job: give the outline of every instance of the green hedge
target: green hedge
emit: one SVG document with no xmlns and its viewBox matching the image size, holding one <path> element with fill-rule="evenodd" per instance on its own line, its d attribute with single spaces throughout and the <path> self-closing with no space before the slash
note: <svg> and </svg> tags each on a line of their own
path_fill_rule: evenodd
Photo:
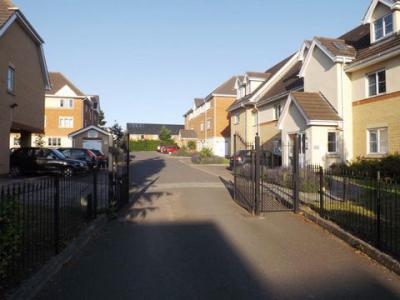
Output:
<svg viewBox="0 0 400 300">
<path fill-rule="evenodd" d="M 157 147 L 161 145 L 161 141 L 157 140 L 140 140 L 138 141 L 130 141 L 130 151 L 137 151 L 135 152 L 142 151 L 157 151 Z"/>
</svg>

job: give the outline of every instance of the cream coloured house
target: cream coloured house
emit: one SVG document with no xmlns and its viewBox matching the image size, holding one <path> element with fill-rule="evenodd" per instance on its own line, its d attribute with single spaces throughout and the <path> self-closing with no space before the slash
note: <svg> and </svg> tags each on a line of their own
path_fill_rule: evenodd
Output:
<svg viewBox="0 0 400 300">
<path fill-rule="evenodd" d="M 252 140 L 255 132 L 259 133 L 263 142 L 272 145 L 273 151 L 280 152 L 283 165 L 290 165 L 292 152 L 291 147 L 295 136 L 300 136 L 300 161 L 303 165 L 310 164 L 318 164 L 328 166 L 336 162 L 352 161 L 358 157 L 377 158 L 400 151 L 400 16 L 400 2 L 389 0 L 372 0 L 361 25 L 338 38 L 318 37 L 305 41 L 297 53 L 282 63 L 280 80 L 275 73 L 254 93 L 244 97 L 240 97 L 230 109 L 233 131 L 245 136 L 247 140 Z"/>
</svg>

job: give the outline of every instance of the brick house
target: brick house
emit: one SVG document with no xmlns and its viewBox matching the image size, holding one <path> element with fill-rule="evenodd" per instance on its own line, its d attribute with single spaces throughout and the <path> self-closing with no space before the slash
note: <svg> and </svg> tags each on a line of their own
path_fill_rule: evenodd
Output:
<svg viewBox="0 0 400 300">
<path fill-rule="evenodd" d="M 20 141 L 21 145 L 30 146 L 32 139 L 32 134 L 37 133 L 43 133 L 44 129 L 44 97 L 46 89 L 50 89 L 50 82 L 45 59 L 43 48 L 44 41 L 35 30 L 28 20 L 18 8 L 9 0 L 0 0 L 0 103 L 0 111 L 2 112 L 0 116 L 0 174 L 8 173 L 9 169 L 9 142 L 11 133 L 18 133 L 20 137 Z"/>
</svg>

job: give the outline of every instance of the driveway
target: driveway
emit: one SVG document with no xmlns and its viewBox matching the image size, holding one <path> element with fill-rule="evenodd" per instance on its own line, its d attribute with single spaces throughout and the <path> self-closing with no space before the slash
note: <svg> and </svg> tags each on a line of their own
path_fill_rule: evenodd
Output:
<svg viewBox="0 0 400 300">
<path fill-rule="evenodd" d="M 292 213 L 273 213 L 261 218 L 252 217 L 234 203 L 219 176 L 221 170 L 193 167 L 187 161 L 153 153 L 137 153 L 133 169 L 133 178 L 137 195 L 135 202 L 91 242 L 80 255 L 67 264 L 51 283 L 38 295 L 36 299 L 329 299 L 400 299 L 400 278 L 364 256 L 357 253 L 350 247 L 315 225 Z"/>
</svg>

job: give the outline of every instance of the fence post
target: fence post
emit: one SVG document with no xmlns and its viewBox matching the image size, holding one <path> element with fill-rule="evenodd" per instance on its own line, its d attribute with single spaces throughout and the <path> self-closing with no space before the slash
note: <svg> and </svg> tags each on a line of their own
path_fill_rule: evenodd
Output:
<svg viewBox="0 0 400 300">
<path fill-rule="evenodd" d="M 130 136 L 131 135 L 127 134 L 127 178 L 127 185 L 126 190 L 127 188 L 126 195 L 126 200 L 127 204 L 129 202 L 130 188 Z"/>
<path fill-rule="evenodd" d="M 254 211 L 256 215 L 259 215 L 260 213 L 261 195 L 260 190 L 261 192 L 260 185 L 261 187 L 260 176 L 260 158 L 261 154 L 260 139 L 259 135 L 257 134 L 255 138 L 255 183 L 254 181 L 255 187 L 255 206 Z"/>
<path fill-rule="evenodd" d="M 93 200 L 92 198 L 93 204 L 93 208 L 92 215 L 93 213 L 93 218 L 97 218 L 97 193 L 98 177 L 97 168 L 94 168 L 93 171 Z"/>
<path fill-rule="evenodd" d="M 114 207 L 112 207 L 114 204 L 114 186 L 113 177 L 113 173 L 112 171 L 108 171 L 108 202 L 109 210 L 110 210 Z"/>
<path fill-rule="evenodd" d="M 55 254 L 59 254 L 60 236 L 60 178 L 57 174 L 54 179 L 54 191 L 55 189 L 54 196 L 54 248 Z"/>
<path fill-rule="evenodd" d="M 236 198 L 237 192 L 237 182 L 236 165 L 236 156 L 237 140 L 237 136 L 238 135 L 234 134 L 233 139 L 233 164 L 234 182 L 234 200 L 237 200 L 237 196 Z"/>
<path fill-rule="evenodd" d="M 92 194 L 89 194 L 87 197 L 87 202 L 86 213 L 86 217 L 87 221 L 90 221 L 92 218 L 92 213 L 93 215 L 92 209 L 93 207 Z"/>
<path fill-rule="evenodd" d="M 320 215 L 323 216 L 324 216 L 324 171 L 322 166 L 320 166 L 319 169 L 319 181 L 320 199 Z"/>
<path fill-rule="evenodd" d="M 295 213 L 299 213 L 299 136 L 300 135 L 296 134 L 294 139 L 293 168 L 293 200 L 294 206 L 293 208 Z"/>
<path fill-rule="evenodd" d="M 377 233 L 377 237 L 376 246 L 379 250 L 381 247 L 381 175 L 379 170 L 377 173 L 377 182 L 376 197 L 376 201 L 377 223 L 377 229 L 376 227 Z"/>
</svg>

